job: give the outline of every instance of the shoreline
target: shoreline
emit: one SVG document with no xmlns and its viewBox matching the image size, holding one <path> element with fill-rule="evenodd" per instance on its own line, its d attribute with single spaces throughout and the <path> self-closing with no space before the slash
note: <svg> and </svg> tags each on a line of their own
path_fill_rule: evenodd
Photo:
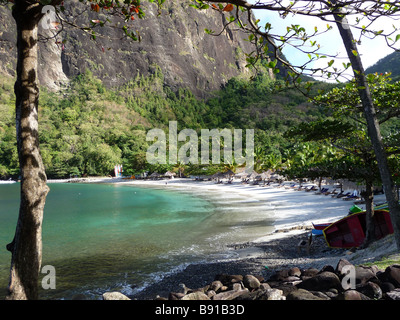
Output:
<svg viewBox="0 0 400 320">
<path fill-rule="evenodd" d="M 215 198 L 219 194 L 224 201 L 234 203 L 239 198 L 246 197 L 249 204 L 251 204 L 251 209 L 258 209 L 262 210 L 265 205 L 272 206 L 275 212 L 274 217 L 274 222 L 275 232 L 270 233 L 263 237 L 253 240 L 253 242 L 263 242 L 284 236 L 299 233 L 295 229 L 289 234 L 285 232 L 285 235 L 280 234 L 275 231 L 299 227 L 312 227 L 312 223 L 334 222 L 346 216 L 353 205 L 353 201 L 345 201 L 342 199 L 333 198 L 329 195 L 314 194 L 316 192 L 297 191 L 292 189 L 281 187 L 276 187 L 277 184 L 270 186 L 243 184 L 237 180 L 229 184 L 225 183 L 219 184 L 213 181 L 196 181 L 190 178 L 183 178 L 152 180 L 133 180 L 120 178 L 98 177 L 80 178 L 48 180 L 48 183 L 102 183 L 154 188 L 189 193 L 202 196 L 206 199 L 209 194 Z M 381 203 L 386 201 L 385 195 L 378 195 L 374 197 L 374 203 Z M 358 203 L 359 208 L 365 209 L 365 205 Z M 332 186 L 326 186 L 332 188 Z"/>
<path fill-rule="evenodd" d="M 154 188 L 173 191 L 200 194 L 205 198 L 209 195 L 228 197 L 223 201 L 235 203 L 235 197 L 246 198 L 248 202 L 252 204 L 251 210 L 263 209 L 267 202 L 274 207 L 274 231 L 245 243 L 237 243 L 229 248 L 233 254 L 231 258 L 190 264 L 183 269 L 172 273 L 166 273 L 159 281 L 150 284 L 129 296 L 134 299 L 143 300 L 154 299 L 158 296 L 164 296 L 171 292 L 178 292 L 181 283 L 193 288 L 202 286 L 212 282 L 216 274 L 249 274 L 258 275 L 268 278 L 271 274 L 279 269 L 294 266 L 306 268 L 310 267 L 319 268 L 329 264 L 334 267 L 342 257 L 356 264 L 373 261 L 382 256 L 397 252 L 394 245 L 389 236 L 379 241 L 382 245 L 374 246 L 375 250 L 366 249 L 353 252 L 343 249 L 332 249 L 327 246 L 323 237 L 315 237 L 310 248 L 310 254 L 298 251 L 297 245 L 300 241 L 308 238 L 313 223 L 333 222 L 347 215 L 353 202 L 318 194 L 313 192 L 297 191 L 273 186 L 263 187 L 255 185 L 243 185 L 238 181 L 231 184 L 218 184 L 211 181 L 196 181 L 192 179 L 136 180 L 109 178 L 84 178 L 76 179 L 47 180 L 49 184 L 54 183 L 102 183 Z M 385 199 L 384 195 L 376 197 L 376 203 Z"/>
</svg>

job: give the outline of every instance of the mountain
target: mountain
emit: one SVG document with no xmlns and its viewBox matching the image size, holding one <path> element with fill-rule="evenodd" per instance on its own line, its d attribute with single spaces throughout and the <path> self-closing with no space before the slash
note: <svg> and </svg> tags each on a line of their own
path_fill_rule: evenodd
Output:
<svg viewBox="0 0 400 320">
<path fill-rule="evenodd" d="M 368 74 L 377 73 L 383 73 L 390 72 L 392 73 L 391 78 L 395 78 L 400 76 L 400 52 L 392 52 L 394 53 L 388 55 L 385 57 L 381 59 L 372 66 L 366 69 L 366 73 Z"/>
<path fill-rule="evenodd" d="M 204 28 L 220 31 L 227 18 L 215 10 L 197 10 L 189 6 L 187 1 L 166 1 L 160 16 L 156 4 L 144 3 L 145 18 L 132 21 L 134 29 L 141 35 L 141 41 L 134 41 L 121 36 L 121 31 L 112 27 L 96 28 L 97 37 L 95 41 L 86 33 L 75 28 L 65 26 L 58 39 L 49 39 L 40 43 L 39 79 L 41 84 L 53 90 L 57 90 L 65 85 L 72 78 L 89 70 L 108 87 L 117 87 L 135 78 L 138 74 L 146 76 L 153 73 L 159 67 L 164 75 L 165 84 L 174 91 L 182 87 L 187 87 L 198 97 L 205 97 L 212 91 L 220 89 L 230 78 L 241 75 L 248 78 L 250 71 L 246 68 L 245 53 L 249 53 L 252 49 L 246 35 L 232 30 L 228 27 L 219 37 L 205 34 Z M 15 25 L 9 8 L 0 6 L 0 58 L 2 62 L 0 71 L 14 76 L 16 59 L 15 36 Z M 77 25 L 87 25 L 91 19 L 104 17 L 104 15 L 96 16 L 84 10 L 78 0 L 66 1 L 66 9 L 64 16 L 73 16 Z M 65 41 L 64 45 L 55 43 Z M 45 30 L 40 31 L 45 35 Z"/>
<path fill-rule="evenodd" d="M 146 162 L 146 151 L 151 143 L 146 140 L 147 131 L 153 128 L 168 129 L 169 121 L 178 121 L 178 131 L 186 128 L 195 130 L 219 128 L 255 129 L 255 146 L 278 158 L 291 147 L 281 134 L 287 129 L 304 121 L 310 121 L 324 116 L 323 112 L 311 103 L 297 90 L 276 90 L 274 75 L 266 71 L 255 74 L 246 67 L 245 54 L 253 49 L 244 34 L 228 28 L 218 37 L 205 34 L 204 28 L 220 31 L 224 17 L 214 10 L 199 11 L 188 6 L 188 1 L 167 1 L 159 18 L 156 6 L 150 5 L 145 10 L 147 19 L 133 21 L 143 40 L 136 42 L 121 38 L 121 34 L 112 28 L 98 28 L 96 41 L 80 30 L 65 28 L 61 34 L 65 44 L 57 44 L 53 38 L 39 43 L 39 77 L 41 88 L 39 103 L 39 133 L 41 153 L 48 177 L 68 177 L 72 175 L 104 175 L 111 174 L 115 164 L 123 164 L 126 175 L 149 171 L 163 172 L 174 169 L 169 165 L 152 165 Z M 0 6 L 0 130 L 0 178 L 19 177 L 19 168 L 15 132 L 15 96 L 13 90 L 13 79 L 16 60 L 15 27 L 9 8 Z M 78 25 L 95 17 L 80 11 L 78 0 L 64 13 L 72 11 Z M 206 168 L 194 166 L 191 171 L 204 173 Z M 210 170 L 222 170 L 224 165 L 210 166 Z M 318 89 L 329 85 L 320 82 Z M 279 75 L 284 74 L 283 67 Z"/>
</svg>

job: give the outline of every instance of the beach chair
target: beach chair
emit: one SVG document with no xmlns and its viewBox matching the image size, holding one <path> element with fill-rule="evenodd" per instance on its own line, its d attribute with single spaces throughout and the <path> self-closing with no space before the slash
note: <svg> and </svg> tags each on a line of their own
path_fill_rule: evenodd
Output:
<svg viewBox="0 0 400 320">
<path fill-rule="evenodd" d="M 323 194 L 329 191 L 329 188 L 323 188 L 319 191 L 317 191 L 313 194 L 320 195 L 318 194 Z"/>
<path fill-rule="evenodd" d="M 339 198 L 347 197 L 351 195 L 351 193 L 349 192 L 345 193 L 342 193 L 337 195 L 336 197 Z"/>
<path fill-rule="evenodd" d="M 336 188 L 331 191 L 325 192 L 324 195 L 334 195 L 338 193 L 337 189 Z"/>
<path fill-rule="evenodd" d="M 315 191 L 317 190 L 317 187 L 315 186 L 309 186 L 305 188 L 305 190 L 306 192 Z"/>
</svg>

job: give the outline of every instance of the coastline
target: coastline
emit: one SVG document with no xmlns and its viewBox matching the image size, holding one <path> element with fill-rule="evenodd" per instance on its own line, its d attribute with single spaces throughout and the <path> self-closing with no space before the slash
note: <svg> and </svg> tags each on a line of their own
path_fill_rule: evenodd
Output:
<svg viewBox="0 0 400 320">
<path fill-rule="evenodd" d="M 130 295 L 131 298 L 141 300 L 153 299 L 157 296 L 166 296 L 170 292 L 178 292 L 181 283 L 193 288 L 203 286 L 212 281 L 217 274 L 248 274 L 259 275 L 267 278 L 278 269 L 295 266 L 305 268 L 321 268 L 326 265 L 335 266 L 340 259 L 344 258 L 355 264 L 373 261 L 382 256 L 397 252 L 389 236 L 381 240 L 380 245 L 374 246 L 374 250 L 369 249 L 353 251 L 341 249 L 332 249 L 327 246 L 323 237 L 317 237 L 313 240 L 309 255 L 303 251 L 299 252 L 297 246 L 300 241 L 308 238 L 313 223 L 333 222 L 348 214 L 349 208 L 353 205 L 353 201 L 346 201 L 328 196 L 272 186 L 265 187 L 254 185 L 242 185 L 239 180 L 231 184 L 219 184 L 209 181 L 196 181 L 192 179 L 136 180 L 109 178 L 84 178 L 86 179 L 49 180 L 50 188 L 52 183 L 101 183 L 127 185 L 162 189 L 200 194 L 207 199 L 207 194 L 216 197 L 226 197 L 226 201 L 234 203 L 236 198 L 245 198 L 252 205 L 250 210 L 261 210 L 266 204 L 266 200 L 274 209 L 274 231 L 245 243 L 238 243 L 230 248 L 232 253 L 231 258 L 196 264 L 190 264 L 185 268 L 176 272 L 168 273 L 155 283 L 150 284 L 139 291 L 133 290 L 134 294 Z M 384 201 L 384 196 L 380 194 L 375 201 Z"/>
<path fill-rule="evenodd" d="M 258 209 L 262 210 L 266 204 L 273 208 L 275 212 L 274 217 L 274 224 L 275 232 L 269 233 L 263 237 L 254 240 L 253 242 L 263 242 L 298 233 L 305 228 L 311 228 L 313 223 L 317 223 L 333 222 L 347 215 L 354 201 L 346 201 L 329 196 L 318 194 L 314 192 L 299 191 L 283 187 L 277 187 L 277 183 L 269 186 L 242 184 L 238 179 L 229 184 L 225 182 L 219 185 L 214 181 L 198 181 L 188 178 L 163 179 L 159 180 L 134 180 L 119 178 L 102 177 L 98 178 L 93 178 L 87 178 L 48 180 L 48 183 L 103 183 L 125 185 L 130 185 L 140 187 L 145 187 L 189 193 L 200 195 L 207 199 L 209 195 L 216 199 L 219 195 L 225 200 L 234 203 L 239 198 L 246 198 L 252 209 Z M 374 197 L 374 203 L 386 202 L 384 195 L 379 195 Z M 275 231 L 286 230 L 293 228 L 290 232 L 279 233 Z M 357 204 L 360 208 L 365 209 L 365 205 Z"/>
<path fill-rule="evenodd" d="M 393 237 L 389 236 L 379 241 L 373 246 L 367 249 L 352 251 L 344 249 L 333 249 L 328 247 L 323 236 L 314 237 L 309 253 L 298 251 L 297 245 L 301 240 L 308 239 L 312 228 L 312 223 L 334 222 L 348 214 L 353 201 L 347 201 L 329 196 L 279 187 L 275 185 L 269 187 L 247 184 L 243 185 L 240 181 L 218 184 L 213 181 L 197 181 L 190 179 L 135 180 L 108 178 L 91 178 L 81 182 L 88 183 L 112 183 L 142 187 L 156 188 L 181 192 L 200 194 L 205 198 L 209 195 L 227 197 L 234 203 L 237 197 L 246 198 L 248 202 L 252 204 L 251 210 L 262 209 L 266 201 L 275 208 L 274 220 L 274 231 L 245 243 L 238 243 L 231 248 L 233 254 L 231 258 L 189 265 L 182 270 L 167 274 L 158 281 L 149 285 L 129 296 L 133 299 L 144 300 L 154 299 L 158 296 L 167 297 L 169 292 L 179 292 L 182 283 L 188 287 L 197 288 L 212 282 L 217 274 L 251 274 L 268 278 L 279 269 L 296 266 L 302 268 L 321 268 L 328 265 L 335 267 L 340 259 L 345 259 L 355 264 L 360 264 L 374 261 L 380 258 L 397 252 Z M 374 198 L 376 203 L 385 201 L 385 195 L 380 195 Z M 365 205 L 358 204 L 363 210 Z"/>
</svg>

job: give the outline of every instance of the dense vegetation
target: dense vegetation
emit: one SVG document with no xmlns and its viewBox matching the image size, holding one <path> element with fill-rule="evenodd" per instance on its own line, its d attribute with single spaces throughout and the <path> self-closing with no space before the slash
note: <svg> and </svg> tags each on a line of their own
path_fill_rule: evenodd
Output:
<svg viewBox="0 0 400 320">
<path fill-rule="evenodd" d="M 168 122 L 174 120 L 178 122 L 178 131 L 187 128 L 198 130 L 202 128 L 221 128 L 255 129 L 256 156 L 261 156 L 263 162 L 258 165 L 273 165 L 274 160 L 287 157 L 294 144 L 282 136 L 289 128 L 305 121 L 315 121 L 325 117 L 321 109 L 307 102 L 307 98 L 295 89 L 276 90 L 276 82 L 261 74 L 251 80 L 231 79 L 223 89 L 212 94 L 208 100 L 197 99 L 188 89 L 179 89 L 176 93 L 164 84 L 162 72 L 158 71 L 149 77 L 139 76 L 122 87 L 114 90 L 108 89 L 88 71 L 72 80 L 69 87 L 60 92 L 54 93 L 42 88 L 39 109 L 41 152 L 48 176 L 52 178 L 91 175 L 111 175 L 115 164 L 123 164 L 125 176 L 146 171 L 157 171 L 162 172 L 174 168 L 168 165 L 157 166 L 146 163 L 146 151 L 151 142 L 146 142 L 146 132 L 153 128 L 161 128 L 168 132 Z M 13 80 L 2 76 L 0 80 L 0 177 L 18 177 L 18 159 L 16 151 Z M 206 169 L 193 165 L 186 168 L 186 172 L 212 172 L 221 169 L 218 165 Z M 331 85 L 320 83 L 315 90 L 331 88 Z"/>
</svg>

